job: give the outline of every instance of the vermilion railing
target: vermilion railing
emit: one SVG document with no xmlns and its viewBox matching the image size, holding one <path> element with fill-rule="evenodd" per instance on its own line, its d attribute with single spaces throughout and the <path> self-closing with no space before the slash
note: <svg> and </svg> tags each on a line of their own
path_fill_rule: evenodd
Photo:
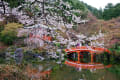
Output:
<svg viewBox="0 0 120 80">
<path fill-rule="evenodd" d="M 104 48 L 97 47 L 85 46 L 80 46 L 82 47 L 78 47 L 67 49 L 64 50 L 69 54 L 66 55 L 69 55 L 75 52 L 76 53 L 78 54 L 77 59 L 79 61 L 73 61 L 69 59 L 67 60 L 69 61 L 65 61 L 65 65 L 66 64 L 70 66 L 77 67 L 75 68 L 89 69 L 99 69 L 108 68 L 112 66 L 111 64 L 105 66 L 104 64 L 100 63 L 95 63 L 94 60 L 94 55 L 95 57 L 94 53 L 98 54 L 98 55 L 102 53 L 103 52 L 107 52 L 108 54 L 112 54 L 111 53 L 108 49 Z M 91 61 L 88 63 L 84 63 L 80 61 L 80 59 L 81 57 L 79 56 L 83 56 L 79 53 L 83 52 L 87 52 L 86 51 L 90 53 L 89 57 L 90 56 L 91 57 Z"/>
</svg>

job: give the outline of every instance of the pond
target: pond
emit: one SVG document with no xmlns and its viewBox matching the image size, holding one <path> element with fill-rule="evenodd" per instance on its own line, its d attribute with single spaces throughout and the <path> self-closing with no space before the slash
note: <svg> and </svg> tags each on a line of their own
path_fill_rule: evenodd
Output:
<svg viewBox="0 0 120 80">
<path fill-rule="evenodd" d="M 108 69 L 109 68 L 103 69 L 99 69 L 93 70 L 83 69 L 81 70 L 77 68 L 68 66 L 69 65 L 65 65 L 63 61 L 61 64 L 57 64 L 56 61 L 57 60 L 46 60 L 42 61 L 38 59 L 37 58 L 28 60 L 24 59 L 23 60 L 21 64 L 16 64 L 16 63 L 14 58 L 9 58 L 9 60 L 5 58 L 0 58 L 1 61 L 0 62 L 1 63 L 0 66 L 4 64 L 7 65 L 12 65 L 16 66 L 22 70 L 20 71 L 28 77 L 28 80 L 32 79 L 33 80 L 120 80 L 119 74 L 118 76 L 115 72 L 113 72 L 114 70 L 114 66 Z M 11 80 L 13 79 L 8 79 Z M 19 73 L 18 75 L 20 75 Z M 26 78 L 25 80 L 27 80 Z"/>
<path fill-rule="evenodd" d="M 35 80 L 39 80 L 40 76 L 38 75 L 42 75 L 42 72 L 49 71 L 51 72 L 47 74 L 46 72 L 45 75 L 48 75 L 46 80 L 119 80 L 119 76 L 118 76 L 114 73 L 113 73 L 106 69 L 93 70 L 93 71 L 85 69 L 81 70 L 77 69 L 73 67 L 68 66 L 64 64 L 57 64 L 53 61 L 43 61 L 41 62 L 29 64 L 31 63 L 26 64 L 28 65 L 23 64 L 24 66 L 25 71 L 26 71 L 29 78 L 32 78 L 34 75 Z"/>
</svg>

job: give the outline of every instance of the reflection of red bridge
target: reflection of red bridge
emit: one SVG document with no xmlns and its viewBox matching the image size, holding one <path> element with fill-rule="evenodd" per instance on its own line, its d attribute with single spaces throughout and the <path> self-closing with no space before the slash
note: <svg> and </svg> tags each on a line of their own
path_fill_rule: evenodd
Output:
<svg viewBox="0 0 120 80">
<path fill-rule="evenodd" d="M 43 79 L 41 80 L 48 78 L 49 78 L 49 76 L 52 71 L 51 70 L 41 71 L 37 70 L 39 69 L 33 68 L 32 67 L 28 65 L 26 68 L 26 72 L 25 70 L 27 76 L 30 78 L 33 78 L 33 80 L 39 80 Z"/>
<path fill-rule="evenodd" d="M 7 47 L 1 47 L 0 45 L 0 49 L 3 49 Z"/>
<path fill-rule="evenodd" d="M 108 68 L 112 66 L 109 64 L 110 60 L 110 54 L 111 54 L 109 50 L 104 48 L 93 47 L 87 46 L 80 46 L 82 47 L 78 47 L 69 49 L 65 49 L 65 50 L 67 53 L 68 60 L 64 62 L 66 63 L 65 64 L 69 65 L 70 66 L 77 67 L 75 68 L 90 69 L 99 69 Z M 105 66 L 103 63 L 103 62 L 106 64 Z"/>
</svg>

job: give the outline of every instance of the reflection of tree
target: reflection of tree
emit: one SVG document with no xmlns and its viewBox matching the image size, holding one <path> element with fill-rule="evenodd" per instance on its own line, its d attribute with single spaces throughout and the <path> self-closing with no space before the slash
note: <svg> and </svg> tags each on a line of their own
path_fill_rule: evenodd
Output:
<svg viewBox="0 0 120 80">
<path fill-rule="evenodd" d="M 83 63 L 87 63 L 91 62 L 91 56 L 89 52 L 85 51 L 84 52 L 80 52 L 80 62 Z"/>
<path fill-rule="evenodd" d="M 104 63 L 102 64 L 106 65 L 110 64 L 111 58 L 110 60 L 111 56 L 110 58 L 111 55 L 109 53 L 105 52 L 104 53 L 96 54 L 94 54 L 94 62 L 99 63 Z"/>
<path fill-rule="evenodd" d="M 9 7 L 12 8 L 18 7 L 20 5 L 26 1 L 24 0 L 1 0 L 4 1 L 8 3 L 9 3 Z"/>
</svg>

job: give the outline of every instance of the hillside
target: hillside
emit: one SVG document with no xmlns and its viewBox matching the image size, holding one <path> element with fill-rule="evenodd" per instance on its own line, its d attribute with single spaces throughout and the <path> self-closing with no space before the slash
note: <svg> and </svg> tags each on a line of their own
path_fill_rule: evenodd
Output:
<svg viewBox="0 0 120 80">
<path fill-rule="evenodd" d="M 120 12 L 119 14 L 120 10 L 120 3 L 118 3 L 115 5 L 111 3 L 108 3 L 103 10 L 102 8 L 98 9 L 97 8 L 90 6 L 92 5 L 87 4 L 83 2 L 82 2 L 91 13 L 99 19 L 110 20 L 113 18 L 116 18 L 120 16 Z"/>
<path fill-rule="evenodd" d="M 5 7 L 7 8 L 6 13 L 12 13 L 3 16 L 2 13 L 0 17 L 2 21 L 0 22 L 2 23 L 1 26 L 2 27 L 8 23 L 20 23 L 24 25 L 24 27 L 34 26 L 34 25 L 38 24 L 42 24 L 50 27 L 51 28 L 56 28 L 59 30 L 56 30 L 58 34 L 55 35 L 57 36 L 61 36 L 65 41 L 65 39 L 69 39 L 73 40 L 70 42 L 77 42 L 77 41 L 79 38 L 75 36 L 80 35 L 78 36 L 83 35 L 87 37 L 85 38 L 88 38 L 94 35 L 98 35 L 101 31 L 105 36 L 106 37 L 110 37 L 105 39 L 105 43 L 103 44 L 109 44 L 110 40 L 112 40 L 114 35 L 115 39 L 116 38 L 118 38 L 119 31 L 119 18 L 110 20 L 109 21 L 99 20 L 98 18 L 99 14 L 98 16 L 99 11 L 97 11 L 97 9 L 78 0 L 57 0 L 53 2 L 53 1 L 46 0 L 44 3 L 44 5 L 40 3 L 43 2 L 38 0 L 33 0 L 24 2 L 24 0 L 20 3 L 15 0 L 12 2 L 8 0 L 4 0 L 9 3 L 9 5 Z M 12 4 L 14 3 L 18 3 L 20 4 L 12 5 Z M 113 35 L 109 35 L 109 33 L 112 33 Z M 71 38 L 74 37 L 75 39 L 75 40 Z M 10 12 L 10 8 L 12 9 Z M 116 27 L 117 25 L 118 27 Z M 114 30 L 113 28 L 114 26 Z M 19 29 L 21 30 L 23 29 Z M 19 31 L 21 32 L 23 31 Z M 58 39 L 57 41 L 59 41 Z M 62 42 L 61 40 L 60 42 Z M 85 21 L 87 22 L 84 22 Z M 23 33 L 24 35 L 24 32 Z"/>
<path fill-rule="evenodd" d="M 111 47 L 115 44 L 119 44 L 120 38 L 120 17 L 111 19 L 111 20 L 106 21 L 97 19 L 93 14 L 89 13 L 88 12 L 88 16 L 89 22 L 87 22 L 84 24 L 79 24 L 78 28 L 76 29 L 77 33 L 83 34 L 87 36 L 92 36 L 90 35 L 98 34 L 100 30 L 102 33 L 104 33 L 104 43 L 107 48 L 108 46 Z"/>
<path fill-rule="evenodd" d="M 109 26 L 115 27 L 114 26 L 117 24 L 119 27 L 119 23 L 116 23 L 113 18 L 113 20 L 107 21 L 97 19 L 96 15 L 92 12 L 96 10 L 96 9 L 78 0 L 57 0 L 53 2 L 51 1 L 46 1 L 45 0 L 44 5 L 40 3 L 43 1 L 34 0 L 36 1 L 32 0 L 27 2 L 21 2 L 21 4 L 15 5 L 11 5 L 16 2 L 17 2 L 17 0 L 13 2 L 6 1 L 10 4 L 7 7 L 8 11 L 7 9 L 6 13 L 10 13 L 12 14 L 2 16 L 1 14 L 1 19 L 3 19 L 1 27 L 5 25 L 10 22 L 11 23 L 19 23 L 23 24 L 26 28 L 30 26 L 36 27 L 34 25 L 41 24 L 48 26 L 50 28 L 54 28 L 58 29 L 54 32 L 57 32 L 56 36 L 54 36 L 56 40 L 56 37 L 62 37 L 63 40 L 65 40 L 67 39 L 70 44 L 69 40 L 70 38 L 71 42 L 74 42 L 74 46 L 79 40 L 80 39 L 76 36 L 78 35 L 80 36 L 83 35 L 87 37 L 85 38 L 88 38 L 93 36 L 94 35 L 93 39 L 98 36 L 94 36 L 96 35 L 100 35 L 98 34 L 101 33 L 105 35 L 109 36 L 108 34 L 110 33 L 111 29 Z M 26 30 L 19 29 L 21 30 L 20 33 L 22 32 L 22 34 L 26 34 L 26 33 L 23 32 Z M 104 44 L 106 44 L 111 41 L 107 40 L 109 41 L 106 42 L 106 40 Z M 58 39 L 57 41 L 61 42 L 63 41 Z M 8 10 L 11 8 L 12 8 L 12 11 Z M 27 36 L 30 32 L 28 30 Z M 53 34 L 49 33 L 50 34 L 53 36 Z M 109 37 L 110 39 L 111 40 L 111 37 Z M 110 22 L 114 21 L 113 22 L 113 23 Z M 75 40 L 73 38 L 74 36 Z M 115 32 L 114 29 L 113 31 Z M 20 35 L 19 32 L 18 34 Z M 84 39 L 86 40 L 88 39 Z M 85 21 L 87 22 L 84 22 Z"/>
<path fill-rule="evenodd" d="M 83 23 L 81 22 L 85 19 L 87 19 L 87 10 L 84 4 L 83 4 L 78 0 L 72 1 L 74 0 L 58 0 L 54 1 L 44 0 L 46 1 L 38 0 L 32 0 L 26 1 L 28 0 L 23 0 L 20 2 L 19 2 L 16 0 L 15 0 L 12 2 L 8 0 L 3 0 L 5 1 L 4 3 L 9 5 L 5 5 L 6 7 L 6 12 L 4 15 L 4 11 L 2 7 L 0 8 L 1 12 L 0 16 L 1 22 L 2 23 L 0 27 L 1 27 L 1 41 L 2 41 L 6 44 L 10 45 L 14 43 L 17 38 L 16 34 L 20 32 L 21 32 L 27 36 L 29 36 L 30 31 L 29 29 L 28 33 L 24 33 L 24 28 L 29 28 L 31 26 L 35 28 L 38 25 L 42 25 L 46 26 L 51 29 L 56 28 L 56 31 L 54 31 L 56 36 L 53 36 L 53 34 L 48 32 L 43 33 L 46 35 L 48 35 L 48 33 L 54 37 L 56 40 L 56 37 L 62 37 L 63 40 L 68 39 L 70 39 L 70 35 L 68 34 L 74 34 L 73 28 L 75 25 L 76 27 L 78 23 Z M 23 24 L 22 29 L 20 29 L 17 33 L 16 30 L 17 29 L 16 26 L 21 24 Z M 15 34 L 11 32 L 10 36 L 10 39 L 6 37 L 10 32 L 8 32 L 13 30 L 14 31 L 15 31 Z M 57 38 L 58 40 L 56 41 L 62 42 Z M 15 3 L 17 5 L 12 5 Z M 7 30 L 7 29 L 11 29 L 11 30 Z M 15 36 L 11 36 L 11 34 L 13 35 Z M 9 26 L 11 28 L 8 28 Z M 8 25 L 6 24 L 9 23 Z M 69 31 L 71 30 L 72 32 Z M 6 27 L 7 25 L 8 27 Z M 14 26 L 14 28 L 12 27 Z"/>
</svg>

